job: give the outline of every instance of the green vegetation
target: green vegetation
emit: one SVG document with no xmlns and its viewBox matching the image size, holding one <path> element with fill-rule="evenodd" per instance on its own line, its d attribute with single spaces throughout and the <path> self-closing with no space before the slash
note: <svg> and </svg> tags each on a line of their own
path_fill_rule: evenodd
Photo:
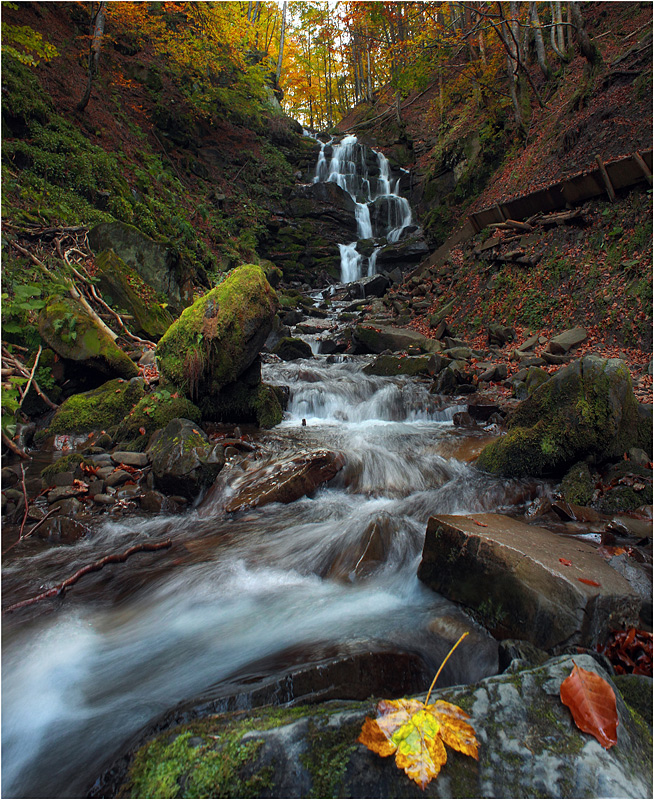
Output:
<svg viewBox="0 0 654 800">
<path fill-rule="evenodd" d="M 104 384 L 96 389 L 69 397 L 56 412 L 48 430 L 50 434 L 86 433 L 95 430 L 106 430 L 121 423 L 144 394 L 143 381 L 125 381 L 121 379 L 115 379 Z"/>
</svg>

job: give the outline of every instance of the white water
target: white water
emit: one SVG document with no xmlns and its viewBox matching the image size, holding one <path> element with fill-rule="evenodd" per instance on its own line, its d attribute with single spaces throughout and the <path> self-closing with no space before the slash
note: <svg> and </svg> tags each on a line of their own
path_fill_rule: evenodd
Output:
<svg viewBox="0 0 654 800">
<path fill-rule="evenodd" d="M 383 152 L 372 150 L 377 160 L 379 176 L 372 177 L 367 166 L 365 146 L 359 144 L 355 135 L 347 135 L 338 143 L 322 143 L 316 167 L 314 182 L 334 182 L 350 195 L 355 204 L 355 215 L 358 239 L 354 242 L 339 245 L 341 256 L 341 280 L 345 283 L 361 278 L 364 273 L 364 262 L 368 260 L 365 271 L 368 276 L 376 274 L 377 255 L 383 245 L 378 245 L 367 260 L 355 251 L 358 240 L 383 239 L 390 243 L 398 242 L 406 228 L 412 224 L 412 215 L 408 201 L 399 194 L 399 178 L 392 187 L 389 163 Z M 370 213 L 372 207 L 379 207 L 382 211 L 374 225 Z M 331 148 L 331 158 L 327 157 L 325 153 L 327 147 Z"/>
<path fill-rule="evenodd" d="M 264 379 L 289 385 L 292 397 L 284 423 L 264 436 L 265 452 L 246 469 L 271 467 L 286 455 L 324 448 L 343 452 L 347 465 L 328 487 L 288 505 L 275 504 L 227 518 L 222 514 L 220 496 L 186 515 L 106 522 L 87 540 L 32 556 L 27 571 L 36 593 L 106 553 L 122 551 L 135 542 L 169 537 L 186 542 L 166 571 L 158 571 L 161 556 L 117 566 L 95 602 L 84 598 L 81 581 L 58 606 L 43 604 L 30 623 L 9 617 L 3 628 L 3 797 L 81 797 L 110 755 L 147 722 L 167 710 L 214 687 L 260 675 L 277 675 L 288 651 L 299 652 L 307 663 L 327 643 L 342 647 L 407 646 L 435 665 L 452 643 L 427 632 L 432 621 L 461 613 L 416 579 L 426 522 L 431 514 L 491 510 L 505 502 L 506 486 L 443 454 L 459 433 L 423 386 L 413 381 L 364 376 L 358 363 L 327 364 L 319 360 L 264 366 Z M 494 668 L 479 632 L 477 645 L 450 661 L 450 682 L 474 682 Z M 356 572 L 375 523 L 388 533 L 388 550 L 383 561 L 372 565 L 364 580 Z M 245 472 L 235 463 L 221 472 L 227 496 Z M 345 577 L 329 577 L 340 558 Z M 6 567 L 8 576 L 27 566 L 19 562 Z"/>
</svg>

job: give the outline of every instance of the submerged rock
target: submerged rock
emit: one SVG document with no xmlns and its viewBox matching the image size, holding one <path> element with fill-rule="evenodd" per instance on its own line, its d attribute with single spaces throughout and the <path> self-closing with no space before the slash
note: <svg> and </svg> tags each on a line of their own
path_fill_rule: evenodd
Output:
<svg viewBox="0 0 654 800">
<path fill-rule="evenodd" d="M 479 744 L 479 761 L 447 749 L 447 761 L 438 776 L 423 790 L 395 766 L 394 759 L 378 757 L 357 741 L 366 716 L 376 716 L 376 703 L 335 701 L 308 707 L 276 708 L 213 716 L 166 730 L 129 757 L 129 773 L 112 790 L 122 797 L 270 797 L 277 798 L 330 797 L 377 798 L 399 797 L 456 798 L 552 797 L 556 798 L 612 796 L 634 798 L 651 797 L 652 738 L 642 717 L 627 704 L 614 684 L 619 719 L 617 745 L 606 751 L 591 735 L 579 731 L 559 697 L 559 686 L 573 669 L 572 657 L 555 658 L 538 667 L 487 678 L 475 685 L 453 687 L 435 692 L 431 698 L 452 702 L 468 713 Z M 594 671 L 611 684 L 611 678 L 588 655 L 577 655 L 574 661 L 579 667 Z"/>
<path fill-rule="evenodd" d="M 602 461 L 620 456 L 635 444 L 651 448 L 651 431 L 646 431 L 646 424 L 639 424 L 640 415 L 639 406 L 634 396 L 629 371 L 620 359 L 604 359 L 594 356 L 586 356 L 562 369 L 535 390 L 507 419 L 508 434 L 487 446 L 477 461 L 478 468 L 510 477 L 552 474 L 565 469 L 576 462 L 591 459 Z"/>
<path fill-rule="evenodd" d="M 545 529 L 525 524 L 504 515 L 487 513 L 461 516 L 441 515 L 429 519 L 418 577 L 435 591 L 471 610 L 474 616 L 498 638 L 521 638 L 545 649 L 568 644 L 594 646 L 612 630 L 637 625 L 641 602 L 637 593 L 626 580 L 608 565 L 592 546 L 578 540 L 561 537 Z"/>
</svg>

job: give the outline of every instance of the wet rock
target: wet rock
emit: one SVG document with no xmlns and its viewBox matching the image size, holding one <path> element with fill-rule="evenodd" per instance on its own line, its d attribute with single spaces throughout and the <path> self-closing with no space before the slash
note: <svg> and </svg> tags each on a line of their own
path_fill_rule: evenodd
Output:
<svg viewBox="0 0 654 800">
<path fill-rule="evenodd" d="M 565 475 L 560 487 L 560 492 L 568 503 L 584 506 L 588 505 L 592 499 L 596 481 L 592 477 L 589 466 L 586 462 L 581 462 L 572 466 Z"/>
<path fill-rule="evenodd" d="M 105 479 L 105 483 L 107 487 L 117 487 L 132 479 L 132 474 L 126 470 L 116 469 L 109 474 Z"/>
<path fill-rule="evenodd" d="M 561 369 L 536 389 L 507 419 L 508 434 L 485 448 L 476 463 L 480 468 L 503 475 L 516 477 L 550 474 L 563 470 L 580 461 L 590 459 L 602 461 L 621 455 L 634 445 L 640 446 L 649 433 L 640 422 L 639 406 L 634 397 L 629 370 L 619 359 L 602 359 L 595 356 L 587 356 Z"/>
<path fill-rule="evenodd" d="M 568 710 L 560 701 L 559 686 L 574 668 L 572 656 L 557 657 L 538 667 L 486 678 L 478 683 L 440 689 L 432 694 L 432 701 L 444 700 L 467 710 L 479 744 L 479 761 L 447 749 L 447 760 L 438 777 L 423 790 L 398 769 L 393 758 L 381 758 L 356 741 L 366 717 L 376 717 L 376 702 L 333 702 L 301 710 L 276 708 L 216 716 L 218 706 L 208 706 L 206 719 L 167 729 L 126 759 L 132 763 L 131 775 L 101 789 L 102 796 L 144 797 L 161 795 L 162 765 L 182 785 L 189 787 L 194 796 L 232 797 L 244 792 L 248 797 L 414 797 L 418 798 L 469 797 L 647 797 L 651 795 L 652 738 L 642 734 L 646 725 L 639 714 L 633 715 L 611 678 L 590 655 L 574 656 L 574 663 L 603 677 L 615 691 L 618 715 L 618 745 L 608 750 L 576 727 Z M 224 749 L 239 754 L 228 769 L 209 770 Z M 204 774 L 212 774 L 212 781 L 202 780 Z"/>
<path fill-rule="evenodd" d="M 8 467 L 3 467 L 1 471 L 1 484 L 3 489 L 10 488 L 16 485 L 19 481 L 19 477 L 15 471 Z"/>
<path fill-rule="evenodd" d="M 379 355 L 372 363 L 364 367 L 362 371 L 368 375 L 388 376 L 401 375 L 427 375 L 432 376 L 447 363 L 442 357 L 433 355 L 427 356 L 415 356 L 401 357 L 390 355 Z"/>
<path fill-rule="evenodd" d="M 104 492 L 105 484 L 104 480 L 97 479 L 89 482 L 88 486 L 89 486 L 88 492 L 89 496 L 93 497 Z"/>
<path fill-rule="evenodd" d="M 290 503 L 307 494 L 311 493 L 334 477 L 344 467 L 345 459 L 341 453 L 321 450 L 309 453 L 301 454 L 246 474 L 234 488 L 236 493 L 230 498 L 225 506 L 225 511 L 232 512 L 251 507 L 259 507 L 273 502 Z"/>
<path fill-rule="evenodd" d="M 72 517 L 74 517 L 80 513 L 83 507 L 82 503 L 75 497 L 68 497 L 60 500 L 53 504 L 52 508 L 57 509 L 59 513 Z"/>
<path fill-rule="evenodd" d="M 141 498 L 140 501 L 141 508 L 145 511 L 153 513 L 159 513 L 164 509 L 166 501 L 166 497 L 160 492 L 153 490 L 145 492 Z"/>
<path fill-rule="evenodd" d="M 555 355 L 560 355 L 567 354 L 572 348 L 576 347 L 587 339 L 587 333 L 584 328 L 579 327 L 567 330 L 555 337 L 551 339 L 548 346 L 549 352 Z"/>
<path fill-rule="evenodd" d="M 349 296 L 353 299 L 360 298 L 378 298 L 383 297 L 390 285 L 390 280 L 382 273 L 376 275 L 362 278 L 348 285 Z"/>
<path fill-rule="evenodd" d="M 566 643 L 593 646 L 611 630 L 636 624 L 640 609 L 640 598 L 627 581 L 607 565 L 592 546 L 581 541 L 566 539 L 542 528 L 530 526 L 500 514 L 476 514 L 463 516 L 441 515 L 429 519 L 418 577 L 436 592 L 471 609 L 474 615 L 497 638 L 522 638 L 546 650 Z M 583 581 L 591 581 L 600 585 L 591 585 Z"/>
<path fill-rule="evenodd" d="M 272 353 L 279 356 L 284 361 L 288 361 L 302 359 L 309 359 L 313 358 L 313 353 L 310 345 L 306 342 L 297 338 L 287 337 L 281 339 L 272 350 Z"/>
<path fill-rule="evenodd" d="M 146 467 L 150 463 L 149 456 L 145 453 L 122 451 L 114 451 L 111 455 L 111 459 L 113 463 L 118 465 L 121 464 L 138 468 Z"/>
<path fill-rule="evenodd" d="M 63 499 L 76 496 L 81 493 L 86 492 L 86 487 L 82 488 L 78 486 L 60 486 L 47 493 L 47 499 L 49 504 L 53 504 Z"/>
<path fill-rule="evenodd" d="M 36 530 L 35 535 L 42 539 L 55 543 L 68 544 L 72 544 L 84 538 L 89 534 L 90 530 L 88 526 L 68 516 L 62 515 L 50 518 Z"/>
<path fill-rule="evenodd" d="M 482 422 L 488 421 L 490 417 L 500 412 L 500 406 L 495 402 L 482 396 L 474 398 L 469 398 L 468 403 L 467 411 L 474 420 Z"/>
<path fill-rule="evenodd" d="M 75 477 L 73 471 L 66 471 L 55 474 L 52 479 L 52 484 L 56 487 L 70 486 L 73 484 Z"/>
<path fill-rule="evenodd" d="M 354 333 L 354 340 L 358 348 L 357 353 L 367 353 L 380 354 L 387 350 L 394 352 L 400 350 L 405 350 L 412 345 L 418 346 L 424 352 L 436 352 L 437 347 L 434 341 L 411 329 L 384 326 L 358 325 Z"/>
<path fill-rule="evenodd" d="M 377 520 L 371 523 L 359 541 L 353 546 L 343 549 L 332 563 L 325 574 L 326 578 L 354 582 L 365 578 L 383 565 L 390 551 L 393 535 L 396 531 L 396 524 L 389 514 L 380 514 Z"/>
<path fill-rule="evenodd" d="M 488 382 L 497 382 L 506 380 L 508 376 L 508 368 L 506 364 L 498 364 L 496 365 L 492 365 L 483 371 L 479 376 L 479 381 Z"/>
<path fill-rule="evenodd" d="M 608 529 L 624 535 L 632 536 L 638 538 L 647 538 L 651 539 L 653 535 L 653 524 L 651 519 L 639 519 L 634 517 L 623 515 L 615 515 L 608 524 Z"/>
<path fill-rule="evenodd" d="M 515 662 L 518 661 L 520 669 L 527 669 L 537 667 L 545 663 L 548 659 L 548 653 L 527 641 L 518 639 L 505 639 L 500 642 L 499 649 L 499 663 L 500 671 L 503 672 L 511 665 L 513 672 L 517 671 Z"/>
<path fill-rule="evenodd" d="M 186 497 L 193 498 L 204 488 L 212 483 L 224 465 L 224 454 L 222 445 L 212 445 L 204 432 L 190 420 L 176 419 L 171 421 L 155 439 L 147 451 L 152 463 L 152 470 L 155 488 L 165 493 L 181 494 Z"/>
<path fill-rule="evenodd" d="M 453 416 L 452 421 L 455 426 L 464 427 L 470 427 L 477 428 L 476 423 L 472 416 L 467 412 L 456 412 Z"/>
<path fill-rule="evenodd" d="M 104 493 L 99 493 L 93 496 L 93 501 L 98 504 L 105 506 L 110 506 L 115 504 L 116 498 L 112 495 Z"/>
<path fill-rule="evenodd" d="M 458 372 L 450 365 L 440 371 L 435 381 L 430 388 L 430 393 L 445 395 L 452 395 L 458 392 L 459 385 Z"/>
</svg>

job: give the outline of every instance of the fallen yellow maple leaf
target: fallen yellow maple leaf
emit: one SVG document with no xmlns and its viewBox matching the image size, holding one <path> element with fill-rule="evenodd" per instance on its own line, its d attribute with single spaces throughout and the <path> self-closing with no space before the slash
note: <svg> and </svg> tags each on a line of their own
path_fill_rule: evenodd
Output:
<svg viewBox="0 0 654 800">
<path fill-rule="evenodd" d="M 445 744 L 462 753 L 478 759 L 478 744 L 473 727 L 467 721 L 470 716 L 456 705 L 440 700 L 430 705 L 429 697 L 443 666 L 454 650 L 468 633 L 464 633 L 445 658 L 434 679 L 424 702 L 415 699 L 381 700 L 377 707 L 378 715 L 376 719 L 366 718 L 358 741 L 383 758 L 394 754 L 398 768 L 403 769 L 408 776 L 424 789 L 430 781 L 438 775 L 447 758 Z"/>
</svg>

